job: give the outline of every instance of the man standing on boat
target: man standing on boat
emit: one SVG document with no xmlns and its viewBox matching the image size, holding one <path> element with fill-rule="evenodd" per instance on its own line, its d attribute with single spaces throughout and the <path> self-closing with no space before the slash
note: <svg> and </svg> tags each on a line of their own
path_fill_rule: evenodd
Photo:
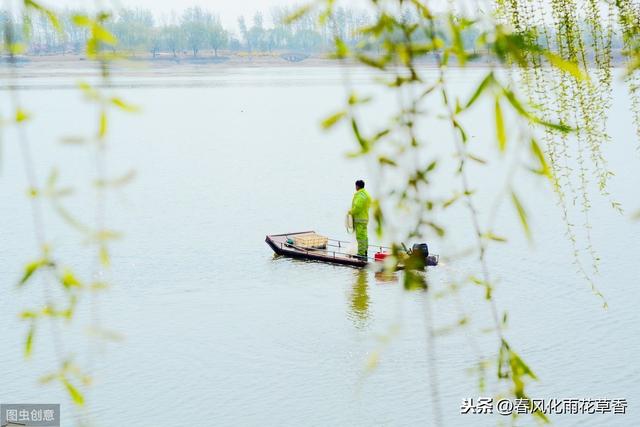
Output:
<svg viewBox="0 0 640 427">
<path fill-rule="evenodd" d="M 369 210 L 371 203 L 371 198 L 367 191 L 364 189 L 365 185 L 364 180 L 357 180 L 355 184 L 356 191 L 353 197 L 352 206 L 351 210 L 348 212 L 352 215 L 354 224 L 355 232 L 358 245 L 358 256 L 366 258 L 368 249 L 368 229 Z"/>
</svg>

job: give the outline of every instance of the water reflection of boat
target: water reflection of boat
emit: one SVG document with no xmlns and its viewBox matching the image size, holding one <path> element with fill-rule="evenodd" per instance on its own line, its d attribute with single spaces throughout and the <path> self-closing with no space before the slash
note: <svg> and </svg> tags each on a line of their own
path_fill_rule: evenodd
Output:
<svg viewBox="0 0 640 427">
<path fill-rule="evenodd" d="M 398 278 L 397 273 L 393 272 L 383 271 L 379 271 L 375 273 L 376 284 L 381 284 L 390 283 L 394 283 L 398 282 Z"/>
<path fill-rule="evenodd" d="M 349 248 L 352 244 L 351 242 L 333 239 L 329 238 L 325 238 L 321 247 L 313 246 L 303 246 L 296 243 L 296 238 L 305 235 L 318 235 L 313 231 L 305 231 L 303 232 L 297 232 L 272 235 L 267 235 L 265 241 L 272 249 L 276 254 L 293 258 L 302 259 L 346 265 L 357 267 L 364 267 L 373 263 L 380 263 L 380 257 L 371 256 L 367 258 L 357 256 L 349 253 Z M 391 248 L 378 245 L 369 245 L 369 254 L 390 254 Z M 439 255 L 427 255 L 426 260 L 426 265 L 431 266 L 437 265 L 439 260 Z"/>
</svg>

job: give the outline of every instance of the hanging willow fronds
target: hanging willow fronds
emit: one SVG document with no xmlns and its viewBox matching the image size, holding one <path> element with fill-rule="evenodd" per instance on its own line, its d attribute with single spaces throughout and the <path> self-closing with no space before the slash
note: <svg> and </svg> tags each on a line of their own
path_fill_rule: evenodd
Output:
<svg viewBox="0 0 640 427">
<path fill-rule="evenodd" d="M 622 35 L 624 52 L 628 58 L 629 71 L 625 76 L 625 81 L 627 84 L 633 118 L 636 128 L 636 132 L 640 150 L 640 6 L 630 0 L 615 0 L 618 16 L 618 22 Z"/>
<path fill-rule="evenodd" d="M 508 25 L 516 32 L 543 45 L 561 60 L 576 65 L 581 73 L 589 78 L 582 79 L 575 73 L 562 73 L 549 65 L 555 60 L 532 52 L 526 67 L 514 66 L 531 103 L 539 106 L 541 117 L 548 121 L 559 121 L 572 124 L 578 131 L 575 135 L 560 134 L 551 129 L 545 129 L 542 138 L 550 163 L 556 195 L 566 226 L 566 233 L 574 248 L 576 265 L 581 274 L 586 277 L 596 291 L 591 275 L 598 272 L 599 258 L 592 245 L 590 229 L 591 189 L 594 185 L 616 211 L 622 212 L 621 204 L 614 200 L 608 189 L 609 178 L 614 175 L 609 170 L 602 148 L 611 140 L 607 130 L 607 120 L 612 101 L 612 70 L 614 62 L 613 44 L 618 29 L 622 35 L 624 54 L 628 57 L 628 70 L 625 79 L 629 92 L 630 103 L 637 134 L 640 143 L 640 44 L 640 5 L 633 0 L 602 1 L 598 0 L 551 0 L 543 6 L 531 0 L 495 0 L 498 20 Z M 580 258 L 587 253 L 591 260 L 592 273 L 588 272 Z M 580 232 L 575 228 L 581 223 Z"/>
</svg>

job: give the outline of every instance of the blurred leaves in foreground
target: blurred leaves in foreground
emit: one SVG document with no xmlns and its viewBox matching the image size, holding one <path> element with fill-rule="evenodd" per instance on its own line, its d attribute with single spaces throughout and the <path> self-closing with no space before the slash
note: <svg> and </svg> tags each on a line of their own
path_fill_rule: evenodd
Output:
<svg viewBox="0 0 640 427">
<path fill-rule="evenodd" d="M 368 1 L 374 20 L 355 29 L 361 42 L 349 44 L 342 33 L 334 32 L 333 57 L 349 65 L 359 65 L 374 72 L 378 84 L 393 92 L 398 100 L 395 108 L 385 117 L 377 117 L 374 123 L 367 120 L 366 105 L 372 100 L 349 87 L 345 105 L 320 122 L 325 130 L 344 124 L 352 131 L 355 149 L 349 156 L 366 158 L 377 167 L 374 182 L 391 183 L 379 188 L 374 218 L 379 236 L 387 236 L 395 241 L 388 271 L 403 265 L 404 289 L 433 291 L 428 285 L 423 263 L 403 247 L 402 241 L 442 239 L 448 231 L 438 223 L 437 216 L 459 201 L 467 208 L 474 233 L 471 252 L 476 257 L 478 273 L 451 287 L 452 299 L 462 285 L 482 286 L 497 340 L 495 363 L 479 358 L 481 385 L 488 366 L 496 366 L 495 376 L 514 398 L 526 397 L 526 384 L 538 378 L 510 344 L 505 331 L 507 312 L 498 309 L 487 253 L 491 244 L 510 241 L 494 226 L 496 211 L 487 222 L 473 199 L 479 186 L 494 193 L 497 207 L 504 200 L 509 201 L 528 241 L 536 235 L 530 226 L 530 214 L 520 197 L 515 178 L 520 171 L 531 172 L 550 184 L 562 209 L 568 240 L 574 245 L 576 270 L 590 283 L 594 293 L 602 297 L 591 276 L 597 273 L 598 257 L 590 243 L 588 167 L 594 169 L 595 183 L 603 197 L 611 198 L 606 186 L 611 175 L 600 147 L 609 140 L 606 130 L 607 107 L 611 98 L 611 73 L 614 18 L 618 17 L 625 44 L 637 46 L 639 14 L 630 1 L 612 3 L 571 0 L 553 1 L 549 11 L 526 0 L 496 1 L 491 10 L 460 11 L 453 2 L 436 10 L 427 1 Z M 492 165 L 472 152 L 477 150 L 469 138 L 476 133 L 467 123 L 468 112 L 492 105 L 495 146 L 500 161 Z M 485 73 L 468 98 L 462 100 L 451 88 L 451 76 L 472 65 Z M 289 17 L 292 22 L 312 14 L 323 24 L 335 21 L 340 1 L 326 0 L 303 7 Z M 437 172 L 436 167 L 440 162 L 431 146 L 448 144 L 458 165 L 454 180 Z M 469 172 L 469 167 L 499 167 L 509 171 L 505 183 L 476 183 Z M 581 216 L 587 235 L 587 251 L 593 262 L 592 274 L 581 262 L 572 214 Z M 436 141 L 419 126 L 428 119 L 435 119 L 450 131 L 450 139 Z M 640 91 L 634 88 L 636 53 L 630 49 L 628 54 L 633 110 L 637 126 L 640 115 L 637 105 Z M 451 196 L 443 199 L 433 196 L 430 187 L 448 191 Z M 466 327 L 471 321 L 463 313 L 457 327 Z M 580 199 L 582 205 L 576 213 L 570 209 Z M 611 200 L 612 208 L 621 211 L 621 203 Z M 403 182 L 389 177 L 394 174 L 407 177 Z M 408 231 L 398 230 L 397 223 L 408 225 Z M 549 421 L 538 412 L 533 415 L 542 421 Z M 578 9 L 586 13 L 582 22 L 578 16 Z M 584 42 L 591 36 L 592 44 Z"/>
</svg>

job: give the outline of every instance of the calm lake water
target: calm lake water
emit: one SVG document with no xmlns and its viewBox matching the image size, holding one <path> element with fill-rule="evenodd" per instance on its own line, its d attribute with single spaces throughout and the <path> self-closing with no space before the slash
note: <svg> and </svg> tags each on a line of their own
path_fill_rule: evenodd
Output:
<svg viewBox="0 0 640 427">
<path fill-rule="evenodd" d="M 243 425 L 386 426 L 431 425 L 438 411 L 445 426 L 489 426 L 510 421 L 498 415 L 459 415 L 460 400 L 500 392 L 490 377 L 487 392 L 478 391 L 478 377 L 469 371 L 481 355 L 490 355 L 499 349 L 495 334 L 482 332 L 492 323 L 481 287 L 465 286 L 456 297 L 435 298 L 450 282 L 479 272 L 473 259 L 452 260 L 428 272 L 433 293 L 404 293 L 400 276 L 390 280 L 349 268 L 275 258 L 263 240 L 266 234 L 312 229 L 337 238 L 353 238 L 344 231 L 344 214 L 350 203 L 354 179 L 364 177 L 376 193 L 376 179 L 368 164 L 344 156 L 355 147 L 347 128 L 322 133 L 318 122 L 341 106 L 345 91 L 340 68 L 287 68 L 223 70 L 209 74 L 121 78 L 118 93 L 144 110 L 136 115 L 115 114 L 109 127 L 108 170 L 116 177 L 134 168 L 137 178 L 128 186 L 108 195 L 107 223 L 126 234 L 113 247 L 113 268 L 106 279 L 114 286 L 93 306 L 85 300 L 64 346 L 78 364 L 90 368 L 94 381 L 86 409 L 97 426 Z M 516 179 L 516 188 L 530 213 L 535 243 L 526 243 L 513 208 L 505 202 L 498 211 L 496 232 L 509 237 L 510 244 L 492 247 L 489 257 L 498 307 L 509 312 L 508 338 L 540 379 L 528 388 L 532 398 L 625 398 L 628 402 L 627 415 L 554 416 L 553 424 L 565 426 L 640 426 L 640 293 L 636 288 L 640 274 L 640 224 L 611 210 L 608 199 L 592 195 L 592 241 L 602 260 L 596 282 L 609 304 L 607 311 L 575 269 L 571 246 L 564 237 L 564 226 L 549 185 L 524 172 Z M 73 425 L 74 411 L 60 387 L 38 385 L 38 378 L 56 368 L 47 324 L 38 328 L 32 361 L 24 362 L 22 355 L 27 326 L 17 316 L 41 297 L 39 280 L 20 291 L 14 286 L 36 249 L 23 169 L 15 133 L 9 130 L 3 135 L 0 180 L 0 288 L 2 336 L 0 402 L 63 403 L 63 426 Z M 97 114 L 83 100 L 70 76 L 24 79 L 23 104 L 34 116 L 27 129 L 39 180 L 43 183 L 52 167 L 59 168 L 61 184 L 79 187 L 64 206 L 90 223 L 95 199 L 88 184 L 94 177 L 94 160 L 88 148 L 58 144 L 63 136 L 95 133 Z M 613 141 L 604 150 L 614 173 L 609 192 L 629 213 L 639 209 L 640 162 L 625 87 L 616 84 L 610 126 Z M 474 151 L 494 162 L 489 168 L 473 170 L 473 187 L 499 189 L 503 168 L 495 154 L 491 108 L 482 108 L 468 117 Z M 92 249 L 45 204 L 47 240 L 84 278 L 92 268 Z M 437 218 L 449 229 L 445 240 L 429 240 L 433 252 L 449 256 L 473 243 L 468 214 L 461 203 Z M 87 307 L 94 307 L 102 325 L 123 335 L 121 342 L 89 347 L 83 334 L 90 318 Z M 450 145 L 450 130 L 434 121 L 424 125 L 435 157 Z M 394 106 L 392 97 L 383 97 L 367 109 L 363 119 L 375 127 Z M 483 71 L 454 74 L 452 89 L 468 97 Z M 350 83 L 366 92 L 378 93 L 365 70 L 349 70 Z M 428 332 L 454 324 L 464 312 L 471 320 L 468 326 L 428 339 Z M 438 180 L 433 194 L 445 196 L 460 187 L 452 180 Z M 480 190 L 477 202 L 484 213 L 490 212 L 493 198 Z M 367 362 L 378 353 L 380 365 L 369 371 Z M 438 173 L 447 174 L 452 163 L 443 161 Z M 524 417 L 517 425 L 533 425 L 533 420 Z"/>
</svg>

